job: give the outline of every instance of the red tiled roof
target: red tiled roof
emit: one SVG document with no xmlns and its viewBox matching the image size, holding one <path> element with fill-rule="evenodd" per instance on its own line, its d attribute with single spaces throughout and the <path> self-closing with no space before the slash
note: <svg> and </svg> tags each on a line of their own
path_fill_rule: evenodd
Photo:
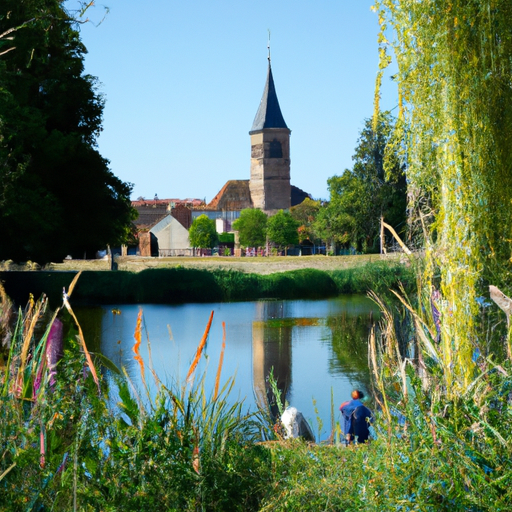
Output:
<svg viewBox="0 0 512 512">
<path fill-rule="evenodd" d="M 229 180 L 212 200 L 205 208 L 213 210 L 224 210 L 235 211 L 247 208 L 252 208 L 252 203 L 249 185 L 249 180 Z"/>
</svg>

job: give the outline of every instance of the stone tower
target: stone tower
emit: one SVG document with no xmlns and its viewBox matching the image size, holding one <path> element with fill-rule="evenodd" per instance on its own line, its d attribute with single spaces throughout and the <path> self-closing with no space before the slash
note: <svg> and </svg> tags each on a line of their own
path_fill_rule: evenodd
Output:
<svg viewBox="0 0 512 512">
<path fill-rule="evenodd" d="M 289 209 L 291 205 L 290 166 L 290 137 L 291 131 L 287 126 L 282 115 L 275 89 L 269 56 L 268 73 L 263 95 L 250 132 L 251 142 L 251 160 L 250 191 L 253 207 L 269 212 L 281 209 Z"/>
</svg>

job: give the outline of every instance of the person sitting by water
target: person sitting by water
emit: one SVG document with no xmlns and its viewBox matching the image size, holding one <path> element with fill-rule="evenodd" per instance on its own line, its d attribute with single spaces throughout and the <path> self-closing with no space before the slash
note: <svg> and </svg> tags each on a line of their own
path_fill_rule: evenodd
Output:
<svg viewBox="0 0 512 512">
<path fill-rule="evenodd" d="M 346 439 L 347 444 L 353 443 L 358 444 L 367 442 L 370 434 L 370 424 L 373 420 L 373 413 L 363 403 L 365 396 L 363 392 L 359 390 L 354 390 L 351 395 L 352 400 L 344 402 L 340 407 L 342 418 L 342 423 L 341 427 Z"/>
</svg>

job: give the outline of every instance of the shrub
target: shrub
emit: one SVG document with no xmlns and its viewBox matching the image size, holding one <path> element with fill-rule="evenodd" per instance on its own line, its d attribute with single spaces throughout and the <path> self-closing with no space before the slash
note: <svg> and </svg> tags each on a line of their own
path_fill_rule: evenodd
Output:
<svg viewBox="0 0 512 512">
<path fill-rule="evenodd" d="M 378 261 L 369 263 L 360 267 L 327 272 L 315 269 L 304 269 L 266 275 L 250 274 L 232 270 L 203 270 L 179 267 L 146 269 L 138 273 L 123 271 L 112 272 L 100 271 L 83 271 L 76 287 L 74 298 L 75 304 L 155 303 L 216 302 L 220 301 L 253 300 L 264 298 L 297 299 L 324 298 L 343 293 L 366 293 L 371 289 L 383 294 L 390 288 L 398 289 L 398 282 L 409 288 L 414 281 L 414 271 L 401 264 Z M 4 272 L 0 277 L 4 279 L 7 292 L 16 303 L 21 304 L 31 292 L 38 297 L 45 293 L 53 306 L 60 303 L 63 289 L 75 276 L 77 272 Z"/>
<path fill-rule="evenodd" d="M 410 289 L 415 285 L 416 277 L 416 272 L 414 267 L 409 267 L 399 263 L 391 263 L 383 261 L 368 262 L 364 265 L 352 268 L 333 271 L 328 272 L 336 284 L 339 293 L 366 293 L 373 291 L 380 294 L 387 293 L 390 288 L 398 289 L 400 282 L 406 289 Z"/>
</svg>

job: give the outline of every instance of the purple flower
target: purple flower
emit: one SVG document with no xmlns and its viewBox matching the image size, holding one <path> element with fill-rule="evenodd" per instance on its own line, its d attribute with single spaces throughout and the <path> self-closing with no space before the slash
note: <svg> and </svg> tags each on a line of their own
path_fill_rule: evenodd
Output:
<svg viewBox="0 0 512 512">
<path fill-rule="evenodd" d="M 56 368 L 58 361 L 62 358 L 63 352 L 63 324 L 57 317 L 51 326 L 46 345 L 46 354 L 47 362 L 50 374 L 50 386 L 55 385 Z"/>
</svg>

